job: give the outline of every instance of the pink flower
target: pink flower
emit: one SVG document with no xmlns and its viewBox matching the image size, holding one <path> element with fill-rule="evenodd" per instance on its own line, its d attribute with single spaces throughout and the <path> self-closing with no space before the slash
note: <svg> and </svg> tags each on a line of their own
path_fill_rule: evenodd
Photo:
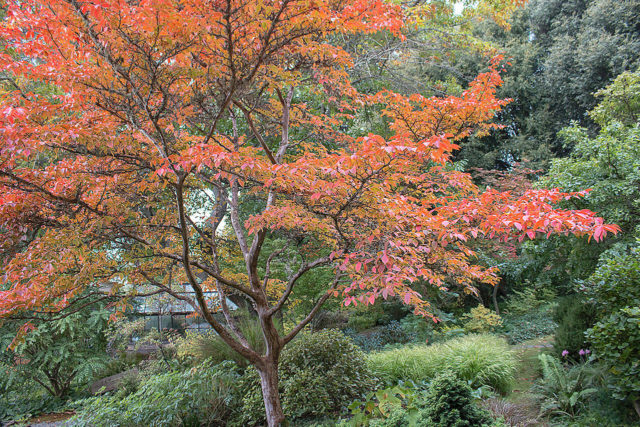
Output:
<svg viewBox="0 0 640 427">
<path fill-rule="evenodd" d="M 585 354 L 589 354 L 592 352 L 588 349 L 586 349 L 585 352 Z"/>
<path fill-rule="evenodd" d="M 584 356 L 586 354 L 585 351 L 586 350 L 580 349 L 579 351 L 579 355 L 582 356 Z"/>
<path fill-rule="evenodd" d="M 562 353 L 561 353 L 563 357 L 565 357 L 569 355 L 569 351 L 567 350 L 563 350 Z"/>
</svg>

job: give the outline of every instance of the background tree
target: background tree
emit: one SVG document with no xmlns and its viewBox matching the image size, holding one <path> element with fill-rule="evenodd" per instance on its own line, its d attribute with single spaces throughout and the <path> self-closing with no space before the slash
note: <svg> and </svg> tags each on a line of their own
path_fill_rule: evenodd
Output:
<svg viewBox="0 0 640 427">
<path fill-rule="evenodd" d="M 551 282 L 567 291 L 572 292 L 580 281 L 589 278 L 608 251 L 615 253 L 623 252 L 636 245 L 640 220 L 640 174 L 640 152 L 638 120 L 640 93 L 640 81 L 637 73 L 622 73 L 611 85 L 595 94 L 601 101 L 589 114 L 592 119 L 602 130 L 593 138 L 587 129 L 576 124 L 562 130 L 560 134 L 567 146 L 574 147 L 570 157 L 553 160 L 548 174 L 538 185 L 557 187 L 568 191 L 579 188 L 591 188 L 589 195 L 581 200 L 572 201 L 571 206 L 580 209 L 594 209 L 601 213 L 606 219 L 619 225 L 623 231 L 616 239 L 611 239 L 599 245 L 590 245 L 585 240 L 559 238 L 542 242 L 525 250 L 521 261 L 524 266 L 530 259 L 531 265 L 523 270 L 523 277 Z"/>
<path fill-rule="evenodd" d="M 349 71 L 353 84 L 362 92 L 376 92 L 384 88 L 405 94 L 418 93 L 425 95 L 459 95 L 478 73 L 486 70 L 488 59 L 497 54 L 499 45 L 475 30 L 477 26 L 490 23 L 503 30 L 509 27 L 508 19 L 513 12 L 525 4 L 524 0 L 502 0 L 494 1 L 477 0 L 459 1 L 447 0 L 427 1 L 419 0 L 401 2 L 405 16 L 404 37 L 400 38 L 384 33 L 373 35 L 353 35 L 337 40 L 354 59 L 353 67 Z M 472 56 L 475 60 L 473 68 L 464 60 Z"/>
<path fill-rule="evenodd" d="M 337 3 L 311 0 L 259 1 L 144 1 L 131 6 L 114 1 L 67 2 L 12 1 L 0 34 L 14 54 L 0 54 L 0 64 L 18 78 L 16 87 L 0 103 L 0 226 L 6 231 L 2 246 L 14 246 L 28 226 L 39 230 L 35 238 L 3 265 L 8 289 L 0 293 L 0 316 L 9 317 L 32 311 L 41 317 L 70 308 L 82 293 L 108 288 L 110 295 L 122 297 L 117 309 L 124 312 L 131 297 L 163 292 L 188 304 L 234 349 L 258 369 L 268 425 L 279 425 L 284 419 L 278 391 L 278 362 L 282 350 L 310 321 L 329 297 L 342 295 L 346 305 L 395 297 L 414 307 L 415 314 L 430 315 L 430 301 L 411 287 L 414 282 L 473 293 L 477 282 L 496 283 L 496 270 L 478 265 L 467 241 L 479 238 L 533 238 L 554 233 L 572 233 L 600 238 L 619 229 L 588 211 L 555 210 L 554 203 L 587 194 L 529 189 L 520 197 L 490 189 L 481 193 L 469 176 L 450 166 L 451 154 L 461 139 L 493 128 L 487 123 L 505 103 L 494 96 L 501 81 L 499 57 L 459 95 L 442 98 L 400 94 L 386 90 L 372 96 L 360 94 L 350 83 L 346 69 L 352 65 L 349 54 L 328 42 L 332 35 L 386 31 L 401 38 L 402 9 L 389 3 L 357 0 Z M 294 292 L 300 278 L 317 267 L 330 270 L 332 277 L 303 319 L 280 335 L 273 321 Z M 263 336 L 263 353 L 249 346 L 226 303 L 226 295 L 240 295 L 249 301 Z M 374 134 L 357 137 L 346 131 L 366 106 L 378 108 L 388 123 L 385 137 Z M 284 279 L 272 280 L 271 263 L 285 255 L 294 260 Z M 56 89 L 45 94 L 32 91 L 18 82 L 37 81 Z M 241 270 L 222 253 L 231 249 L 241 254 Z M 322 109 L 305 101 L 310 96 L 322 101 Z M 264 245 L 273 235 L 282 247 Z M 181 291 L 184 282 L 193 289 L 193 297 Z"/>
<path fill-rule="evenodd" d="M 478 38 L 500 46 L 512 64 L 505 75 L 505 83 L 499 91 L 499 96 L 514 100 L 499 114 L 497 122 L 505 126 L 482 139 L 473 139 L 463 147 L 459 157 L 468 161 L 470 166 L 506 169 L 514 162 L 525 162 L 534 169 L 548 168 L 551 158 L 569 155 L 572 146 L 564 144 L 558 132 L 574 120 L 587 129 L 592 137 L 598 131 L 598 124 L 587 114 L 597 103 L 594 93 L 611 83 L 615 77 L 625 71 L 636 71 L 640 63 L 639 49 L 640 37 L 640 2 L 633 0 L 617 1 L 605 0 L 571 1 L 549 0 L 532 0 L 523 8 L 515 11 L 508 31 L 487 21 L 473 27 Z M 460 61 L 463 69 L 475 70 L 483 62 L 481 56 L 468 55 Z"/>
</svg>

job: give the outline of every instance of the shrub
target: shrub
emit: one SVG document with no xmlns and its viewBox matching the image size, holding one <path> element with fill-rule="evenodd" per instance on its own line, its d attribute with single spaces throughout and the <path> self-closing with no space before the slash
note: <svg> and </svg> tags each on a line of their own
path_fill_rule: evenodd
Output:
<svg viewBox="0 0 640 427">
<path fill-rule="evenodd" d="M 430 421 L 422 425 L 427 425 L 435 427 L 454 427 L 479 426 L 490 423 L 490 417 L 488 413 L 475 406 L 471 394 L 471 389 L 467 383 L 459 378 L 452 371 L 445 371 L 437 375 L 432 383 L 428 393 L 425 399 L 425 408 L 423 418 Z"/>
<path fill-rule="evenodd" d="M 588 335 L 592 340 L 594 350 L 599 358 L 609 365 L 609 370 L 613 376 L 611 387 L 614 397 L 622 400 L 627 399 L 633 401 L 640 398 L 640 307 L 626 307 L 606 317 L 589 330 Z"/>
<path fill-rule="evenodd" d="M 420 395 L 420 390 L 413 385 L 415 384 L 401 384 L 391 387 L 369 392 L 363 401 L 357 400 L 351 403 L 348 407 L 351 411 L 352 418 L 350 420 L 351 425 L 360 426 L 392 426 L 415 425 L 415 420 L 419 415 L 420 407 L 418 406 Z"/>
<path fill-rule="evenodd" d="M 612 397 L 610 391 L 606 388 L 602 387 L 594 394 L 589 397 L 588 402 L 579 414 L 570 420 L 571 427 L 584 427 L 603 426 L 627 427 L 638 426 L 637 415 L 628 403 L 619 400 Z"/>
<path fill-rule="evenodd" d="M 185 371 L 174 371 L 152 376 L 143 380 L 136 392 L 123 397 L 121 393 L 88 399 L 80 402 L 80 407 L 76 416 L 68 423 L 73 426 L 115 425 L 130 426 L 177 426 L 181 425 L 206 426 L 224 425 L 233 408 L 234 398 L 233 389 L 238 377 L 236 365 L 231 362 L 215 365 L 210 362 L 206 362 L 197 368 Z"/>
<path fill-rule="evenodd" d="M 434 334 L 434 338 L 433 342 L 439 342 L 448 341 L 457 338 L 464 337 L 467 333 L 464 328 L 455 326 L 455 323 L 450 325 L 445 325 L 437 329 Z"/>
<path fill-rule="evenodd" d="M 559 302 L 554 315 L 554 319 L 558 325 L 555 332 L 554 347 L 556 355 L 559 355 L 566 351 L 573 357 L 582 349 L 590 348 L 590 345 L 585 336 L 585 332 L 594 325 L 596 313 L 593 306 L 585 302 L 580 296 L 575 295 L 562 298 Z"/>
<path fill-rule="evenodd" d="M 309 416 L 317 417 L 338 412 L 347 403 L 375 387 L 375 381 L 368 371 L 364 354 L 348 337 L 336 330 L 325 330 L 315 333 L 303 333 L 283 350 L 279 366 L 280 390 L 283 410 L 288 420 L 298 420 Z M 264 407 L 258 374 L 254 368 L 248 368 L 239 383 L 239 387 L 242 404 L 234 423 L 245 426 L 263 423 L 265 418 Z"/>
<path fill-rule="evenodd" d="M 348 321 L 348 316 L 346 312 L 340 311 L 330 311 L 322 310 L 311 320 L 311 327 L 313 331 L 318 331 L 324 329 L 333 329 L 340 328 L 346 325 Z"/>
<path fill-rule="evenodd" d="M 514 291 L 514 295 L 511 296 L 507 302 L 506 306 L 506 310 L 509 314 L 516 315 L 521 315 L 536 309 L 555 299 L 556 295 L 555 291 L 541 284 L 532 284 L 528 282 L 524 284 L 528 287 L 521 291 Z"/>
<path fill-rule="evenodd" d="M 613 256 L 605 260 L 589 280 L 589 284 L 585 289 L 588 296 L 595 301 L 599 313 L 598 322 L 586 333 L 593 344 L 594 355 L 609 366 L 612 377 L 612 387 L 614 398 L 631 400 L 640 417 L 640 247 L 634 247 L 630 252 Z"/>
<path fill-rule="evenodd" d="M 367 306 L 363 305 L 359 305 L 357 308 L 350 312 L 347 327 L 355 330 L 359 332 L 372 328 L 379 323 L 383 323 L 386 317 L 381 306 L 376 304 Z"/>
<path fill-rule="evenodd" d="M 399 321 L 404 331 L 411 336 L 413 336 L 416 341 L 427 342 L 432 341 L 434 336 L 434 327 L 435 323 L 433 321 L 425 319 L 424 317 L 410 314 Z"/>
<path fill-rule="evenodd" d="M 17 376 L 12 372 L 15 368 L 0 362 L 0 424 L 4 425 L 1 421 L 16 421 L 23 420 L 44 412 L 52 412 L 64 409 L 65 404 L 64 400 L 53 396 L 41 386 L 34 382 L 24 380 L 21 376 Z"/>
<path fill-rule="evenodd" d="M 376 351 L 382 349 L 386 344 L 383 342 L 381 333 L 378 331 L 367 333 L 357 333 L 354 329 L 348 328 L 342 332 L 347 336 L 362 350 L 366 352 Z"/>
<path fill-rule="evenodd" d="M 505 393 L 509 390 L 513 381 L 516 368 L 516 359 L 505 340 L 492 335 L 469 335 L 444 342 L 431 345 L 417 345 L 371 353 L 368 358 L 369 365 L 375 374 L 389 383 L 394 384 L 401 380 L 425 381 L 434 378 L 437 374 L 446 370 L 451 370 L 462 379 L 470 381 L 473 387 L 488 385 L 498 392 Z"/>
<path fill-rule="evenodd" d="M 480 426 L 490 422 L 489 413 L 476 407 L 472 390 L 468 384 L 450 372 L 446 372 L 438 375 L 431 384 L 428 384 L 425 391 L 411 383 L 403 384 L 369 393 L 365 402 L 355 401 L 349 407 L 352 411 L 351 426 L 385 427 L 432 426 Z"/>
<path fill-rule="evenodd" d="M 360 305 L 356 308 L 350 311 L 347 327 L 360 332 L 370 329 L 378 325 L 386 325 L 390 322 L 399 320 L 406 316 L 409 310 L 403 303 L 393 300 L 384 301 L 379 304 L 371 305 Z"/>
<path fill-rule="evenodd" d="M 64 400 L 74 388 L 82 388 L 92 380 L 95 373 L 104 368 L 108 359 L 105 353 L 106 342 L 105 333 L 108 320 L 108 312 L 104 308 L 84 309 L 57 320 L 34 322 L 36 328 L 28 333 L 22 340 L 16 340 L 13 350 L 7 349 L 15 339 L 18 323 L 10 320 L 7 325 L 0 330 L 0 360 L 13 367 L 11 375 L 16 377 L 15 381 L 38 383 L 53 396 Z M 17 357 L 22 363 L 15 363 Z"/>
<path fill-rule="evenodd" d="M 368 425 L 370 427 L 396 427 L 419 426 L 431 426 L 430 421 L 426 415 L 424 410 L 417 410 L 414 412 L 408 412 L 403 408 L 399 407 L 391 411 L 386 418 L 380 418 L 371 420 Z"/>
<path fill-rule="evenodd" d="M 382 349 L 386 345 L 382 340 L 382 336 L 379 331 L 375 331 L 367 333 L 357 333 L 353 328 L 346 328 L 343 332 L 346 336 L 350 338 L 362 351 L 368 352 Z"/>
<path fill-rule="evenodd" d="M 382 327 L 380 331 L 384 344 L 405 344 L 415 340 L 416 336 L 412 333 L 404 329 L 402 325 L 399 321 L 393 320 L 388 324 Z"/>
<path fill-rule="evenodd" d="M 482 333 L 493 332 L 494 330 L 502 325 L 502 320 L 500 316 L 493 311 L 487 308 L 482 305 L 478 305 L 477 307 L 471 309 L 470 312 L 462 316 L 466 320 L 464 324 L 464 329 L 469 332 L 476 333 Z"/>
</svg>

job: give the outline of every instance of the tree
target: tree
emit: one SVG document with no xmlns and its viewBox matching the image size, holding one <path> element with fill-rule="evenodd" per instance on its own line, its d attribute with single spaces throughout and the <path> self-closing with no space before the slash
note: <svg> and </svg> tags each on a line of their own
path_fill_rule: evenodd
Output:
<svg viewBox="0 0 640 427">
<path fill-rule="evenodd" d="M 525 0 L 440 0 L 436 1 L 419 0 L 400 2 L 405 16 L 404 38 L 393 37 L 386 33 L 371 35 L 353 35 L 338 42 L 354 57 L 354 65 L 349 72 L 355 86 L 361 91 L 378 91 L 384 88 L 405 94 L 418 93 L 425 95 L 440 95 L 459 94 L 464 88 L 486 65 L 487 59 L 498 52 L 495 46 L 473 30 L 481 23 L 491 22 L 503 29 L 509 26 L 507 20 L 513 11 L 524 5 Z M 476 68 L 470 69 L 463 59 L 473 54 Z M 378 115 L 372 114 L 374 120 Z"/>
<path fill-rule="evenodd" d="M 463 137 L 492 128 L 487 123 L 505 103 L 494 96 L 500 82 L 499 58 L 458 97 L 404 96 L 387 90 L 367 97 L 352 88 L 346 70 L 352 63 L 344 50 L 327 43 L 330 34 L 386 32 L 402 38 L 402 13 L 398 7 L 381 1 L 263 0 L 242 1 L 230 0 L 143 1 L 130 4 L 114 1 L 75 1 L 12 1 L 0 34 L 12 53 L 0 55 L 1 67 L 14 75 L 17 86 L 0 104 L 0 226 L 4 231 L 3 248 L 14 247 L 27 230 L 38 229 L 37 236 L 3 266 L 8 289 L 0 293 L 0 315 L 8 318 L 31 310 L 36 318 L 76 311 L 80 292 L 103 293 L 122 297 L 117 309 L 124 312 L 128 299 L 141 294 L 165 293 L 191 305 L 226 343 L 255 366 L 259 374 L 268 423 L 276 426 L 284 420 L 278 390 L 278 362 L 282 349 L 310 322 L 328 297 L 342 295 L 345 306 L 394 297 L 414 307 L 416 314 L 430 315 L 429 302 L 411 287 L 414 282 L 475 292 L 475 282 L 496 283 L 497 270 L 476 265 L 467 241 L 482 238 L 529 238 L 552 233 L 572 233 L 600 238 L 619 229 L 588 211 L 555 210 L 553 203 L 587 193 L 563 193 L 557 190 L 530 190 L 520 197 L 490 189 L 481 193 L 469 176 L 450 167 L 451 153 Z M 273 318 L 283 310 L 301 278 L 315 269 L 330 270 L 332 278 L 303 319 L 281 336 Z M 239 329 L 225 300 L 232 293 L 248 300 L 264 337 L 264 353 L 253 350 Z M 374 134 L 359 136 L 345 132 L 368 105 L 379 108 L 388 124 L 387 138 Z M 51 96 L 23 90 L 19 83 L 35 80 L 56 88 Z M 289 271 L 272 272 L 272 263 L 284 254 L 295 261 Z M 242 255 L 240 268 L 220 255 L 231 247 Z M 178 291 L 187 282 L 194 296 Z M 281 247 L 265 244 L 280 239 Z"/>
<path fill-rule="evenodd" d="M 640 14 L 640 2 L 636 0 L 530 0 L 524 8 L 515 12 L 511 20 L 511 27 L 508 32 L 492 23 L 475 26 L 480 38 L 501 46 L 513 65 L 507 70 L 498 96 L 514 99 L 498 116 L 497 122 L 504 125 L 502 129 L 465 145 L 460 156 L 473 166 L 508 169 L 514 161 L 525 163 L 535 168 L 548 168 L 551 158 L 570 155 L 571 146 L 565 145 L 557 133 L 573 121 L 588 129 L 592 137 L 598 130 L 598 124 L 587 114 L 598 102 L 594 93 L 608 85 L 622 72 L 636 70 L 640 64 L 640 28 L 638 18 Z M 477 55 L 468 68 L 477 70 L 477 64 L 483 62 L 483 58 Z"/>
<path fill-rule="evenodd" d="M 614 82 L 595 95 L 601 101 L 588 115 L 601 129 L 596 136 L 590 136 L 588 129 L 575 124 L 562 130 L 560 134 L 566 145 L 572 147 L 572 155 L 566 158 L 553 160 L 548 175 L 541 180 L 541 185 L 561 188 L 566 191 L 573 191 L 579 188 L 591 188 L 588 197 L 570 202 L 572 207 L 597 211 L 608 221 L 618 224 L 623 232 L 618 237 L 600 245 L 588 245 L 585 240 L 568 238 L 557 239 L 541 242 L 528 250 L 532 259 L 538 262 L 527 273 L 538 279 L 543 275 L 554 274 L 556 283 L 570 283 L 572 288 L 581 281 L 589 278 L 608 255 L 606 251 L 612 251 L 612 257 L 636 245 L 636 240 L 640 233 L 640 144 L 640 127 L 637 119 L 640 112 L 640 73 L 626 72 L 617 77 Z"/>
</svg>

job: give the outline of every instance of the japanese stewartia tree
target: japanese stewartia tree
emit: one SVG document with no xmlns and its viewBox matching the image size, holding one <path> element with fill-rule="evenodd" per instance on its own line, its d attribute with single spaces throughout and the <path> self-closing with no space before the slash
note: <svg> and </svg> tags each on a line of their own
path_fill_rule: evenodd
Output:
<svg viewBox="0 0 640 427">
<path fill-rule="evenodd" d="M 344 50 L 329 43 L 336 34 L 384 32 L 402 38 L 402 9 L 382 1 L 346 0 L 247 0 L 37 1 L 11 1 L 0 35 L 5 42 L 0 64 L 13 83 L 0 104 L 0 221 L 3 249 L 15 253 L 3 265 L 5 288 L 0 295 L 0 316 L 8 317 L 30 312 L 35 317 L 55 317 L 77 309 L 79 295 L 107 293 L 123 297 L 116 310 L 125 310 L 129 297 L 163 292 L 192 306 L 231 347 L 255 366 L 259 374 L 269 426 L 284 421 L 278 391 L 278 361 L 282 348 L 304 328 L 330 296 L 342 296 L 346 305 L 394 297 L 414 307 L 417 314 L 430 315 L 429 301 L 411 287 L 418 282 L 437 287 L 458 287 L 473 294 L 477 282 L 495 283 L 497 270 L 476 265 L 467 241 L 483 238 L 528 238 L 555 233 L 587 234 L 598 240 L 618 227 L 606 224 L 592 212 L 554 209 L 554 202 L 587 194 L 533 189 L 518 197 L 494 190 L 480 191 L 468 176 L 450 167 L 450 155 L 464 137 L 491 128 L 487 123 L 505 102 L 494 97 L 500 81 L 498 59 L 458 97 L 434 98 L 383 91 L 371 97 L 360 94 L 351 86 L 347 72 L 352 62 Z M 273 320 L 287 304 L 299 281 L 315 268 L 331 272 L 331 279 L 303 319 L 280 335 Z M 264 336 L 264 352 L 257 352 L 240 333 L 225 297 L 241 297 L 249 303 Z M 378 108 L 389 125 L 385 135 L 350 135 L 347 131 L 367 105 Z M 45 94 L 29 89 L 34 82 L 50 88 Z M 177 285 L 190 285 L 194 294 L 179 293 Z M 287 268 L 272 268 L 284 259 L 289 261 Z"/>
</svg>

